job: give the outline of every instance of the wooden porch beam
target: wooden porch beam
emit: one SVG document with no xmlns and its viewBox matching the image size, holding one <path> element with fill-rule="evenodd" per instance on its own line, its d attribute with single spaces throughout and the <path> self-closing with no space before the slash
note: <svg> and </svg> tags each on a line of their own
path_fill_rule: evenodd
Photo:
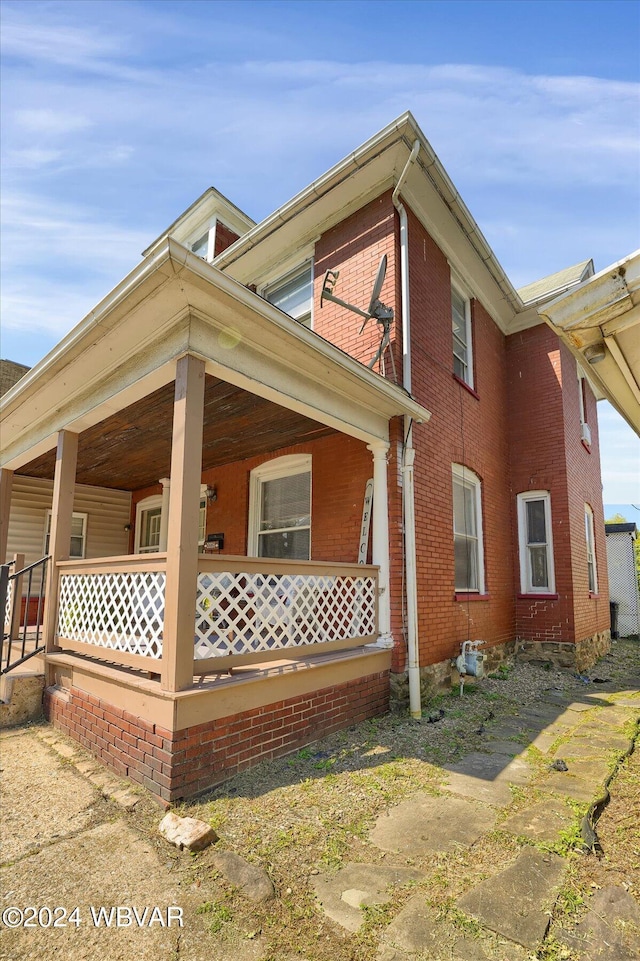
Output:
<svg viewBox="0 0 640 961">
<path fill-rule="evenodd" d="M 0 564 L 6 563 L 7 559 L 7 554 L 8 532 L 12 493 L 13 479 L 13 471 L 2 467 L 0 470 Z"/>
<path fill-rule="evenodd" d="M 389 448 L 387 443 L 380 442 L 367 446 L 373 455 L 373 476 L 374 482 L 372 524 L 372 562 L 379 567 L 379 581 L 378 586 L 379 594 L 378 617 L 379 633 L 378 644 L 383 647 L 393 647 L 393 637 L 391 631 L 390 588 L 390 558 L 389 537 L 387 459 Z"/>
<path fill-rule="evenodd" d="M 199 513 L 202 463 L 205 369 L 205 363 L 191 354 L 177 360 L 171 462 L 171 481 L 167 538 L 167 562 L 163 648 L 161 685 L 164 690 L 173 692 L 189 688 L 193 682 L 195 607 L 197 585 Z"/>
<path fill-rule="evenodd" d="M 69 560 L 78 447 L 78 434 L 63 429 L 58 435 L 54 481 L 49 549 L 50 560 L 48 565 L 45 601 L 44 624 L 43 631 L 46 653 L 58 649 L 55 641 L 58 604 L 59 572 L 57 568 L 57 561 Z"/>
</svg>

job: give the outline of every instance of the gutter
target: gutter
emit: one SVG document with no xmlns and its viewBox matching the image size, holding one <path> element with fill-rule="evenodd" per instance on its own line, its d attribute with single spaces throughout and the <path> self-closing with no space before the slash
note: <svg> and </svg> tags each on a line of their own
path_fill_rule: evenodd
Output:
<svg viewBox="0 0 640 961">
<path fill-rule="evenodd" d="M 407 640 L 410 713 L 413 718 L 419 719 L 422 713 L 420 683 L 419 642 L 417 608 L 417 570 L 415 524 L 415 491 L 414 470 L 415 452 L 412 434 L 412 418 L 405 414 L 402 473 L 403 479 L 403 509 L 405 552 L 405 584 L 407 611 Z M 417 158 L 420 148 L 420 140 L 416 138 L 408 159 L 392 195 L 392 201 L 399 214 L 400 222 L 401 309 L 402 313 L 403 388 L 411 395 L 411 341 L 408 252 L 408 220 L 405 208 L 400 199 L 400 193 L 411 166 Z"/>
</svg>

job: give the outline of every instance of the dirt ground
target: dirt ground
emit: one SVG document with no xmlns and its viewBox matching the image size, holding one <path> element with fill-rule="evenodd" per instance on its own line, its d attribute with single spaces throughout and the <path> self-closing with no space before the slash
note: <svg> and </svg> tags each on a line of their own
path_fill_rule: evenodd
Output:
<svg viewBox="0 0 640 961">
<path fill-rule="evenodd" d="M 640 643 L 620 642 L 587 676 L 579 677 L 529 665 L 508 666 L 461 697 L 454 691 L 427 704 L 421 722 L 393 714 L 319 741 L 289 757 L 259 765 L 202 798 L 176 810 L 209 822 L 221 838 L 217 846 L 196 855 L 176 851 L 157 834 L 162 812 L 141 792 L 134 808 L 114 802 L 116 778 L 101 786 L 88 780 L 90 755 L 41 723 L 6 732 L 1 740 L 2 910 L 31 907 L 45 907 L 26 929 L 12 914 L 4 914 L 0 959 L 59 958 L 69 959 L 201 961 L 375 961 L 381 933 L 416 890 L 424 890 L 428 903 L 449 921 L 469 926 L 455 909 L 454 900 L 517 852 L 519 841 L 497 828 L 468 849 L 435 856 L 417 865 L 426 880 L 396 887 L 388 904 L 369 909 L 358 933 L 348 934 L 321 912 L 313 891 L 313 877 L 351 862 L 384 863 L 385 853 L 371 844 L 368 833 L 381 813 L 421 790 L 439 797 L 442 766 L 481 748 L 493 724 L 507 721 L 554 689 L 578 696 L 607 680 L 608 697 L 629 699 L 640 680 Z M 580 920 L 591 892 L 613 882 L 640 901 L 640 751 L 623 758 L 638 728 L 627 723 L 623 740 L 604 750 L 617 773 L 610 787 L 612 798 L 597 824 L 603 857 L 580 852 L 579 823 L 587 804 L 574 803 L 575 822 L 553 849 L 569 861 L 569 869 L 546 942 L 530 958 L 542 961 L 571 961 L 575 956 L 555 935 Z M 246 899 L 214 870 L 212 861 L 216 848 L 231 850 L 266 869 L 276 888 L 276 899 L 259 905 Z M 511 814 L 542 795 L 534 783 L 530 789 L 512 787 Z M 514 749 L 545 770 L 547 758 L 515 732 Z M 107 925 L 99 907 L 124 909 Z"/>
</svg>

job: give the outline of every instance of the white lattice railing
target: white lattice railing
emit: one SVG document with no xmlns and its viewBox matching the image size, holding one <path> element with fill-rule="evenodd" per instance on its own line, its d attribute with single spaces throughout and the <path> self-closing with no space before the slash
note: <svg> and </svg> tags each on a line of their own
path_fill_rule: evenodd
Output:
<svg viewBox="0 0 640 961">
<path fill-rule="evenodd" d="M 113 652 L 111 659 L 126 663 L 138 658 L 150 658 L 156 661 L 161 658 L 164 625 L 165 585 L 166 577 L 164 555 L 160 558 L 156 555 L 134 558 L 114 558 L 61 564 L 57 628 L 58 638 L 68 642 L 94 646 L 105 653 Z"/>
<path fill-rule="evenodd" d="M 354 565 L 338 565 L 246 558 L 240 559 L 221 558 L 201 560 L 198 578 L 195 631 L 195 662 L 222 657 L 264 654 L 321 644 L 342 644 L 372 639 L 376 636 L 377 614 L 377 568 Z"/>
<path fill-rule="evenodd" d="M 194 673 L 203 673 L 218 666 L 222 657 L 230 665 L 272 656 L 278 652 L 320 645 L 353 646 L 375 639 L 377 631 L 377 568 L 368 566 L 231 557 L 200 558 L 194 617 Z M 62 648 L 93 650 L 94 656 L 149 669 L 149 658 L 157 664 L 152 668 L 157 674 L 163 643 L 166 576 L 166 555 L 155 554 L 60 563 L 57 635 Z"/>
</svg>

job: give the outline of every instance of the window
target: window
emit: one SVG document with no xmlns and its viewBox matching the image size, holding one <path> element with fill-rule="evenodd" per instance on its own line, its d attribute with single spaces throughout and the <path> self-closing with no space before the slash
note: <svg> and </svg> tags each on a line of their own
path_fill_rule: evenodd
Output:
<svg viewBox="0 0 640 961">
<path fill-rule="evenodd" d="M 587 413 L 588 408 L 587 403 L 587 392 L 588 384 L 585 376 L 582 370 L 578 367 L 579 412 L 581 431 L 581 440 L 589 447 L 591 443 L 591 433 Z"/>
<path fill-rule="evenodd" d="M 479 478 L 469 469 L 461 465 L 454 464 L 452 468 L 453 480 L 453 507 L 455 591 L 484 593 L 484 565 L 482 531 L 481 486 Z"/>
<path fill-rule="evenodd" d="M 279 457 L 252 471 L 250 482 L 249 551 L 251 556 L 310 560 L 311 504 L 311 455 Z"/>
<path fill-rule="evenodd" d="M 597 573 L 596 562 L 593 512 L 590 506 L 585 504 L 585 524 L 587 555 L 587 566 L 589 591 L 595 595 L 598 590 Z"/>
<path fill-rule="evenodd" d="M 72 559 L 84 558 L 86 549 L 86 540 L 87 514 L 74 512 L 72 516 L 72 521 L 70 547 L 69 557 Z M 47 509 L 46 516 L 44 554 L 49 555 L 52 516 L 51 511 Z"/>
<path fill-rule="evenodd" d="M 303 268 L 298 268 L 275 283 L 265 288 L 263 294 L 266 299 L 305 326 L 311 327 L 313 294 L 312 269 L 311 263 L 306 263 Z"/>
<path fill-rule="evenodd" d="M 455 375 L 472 388 L 473 384 L 472 350 L 471 331 L 470 300 L 459 292 L 453 285 L 451 289 L 452 311 L 453 353 L 453 367 Z"/>
<path fill-rule="evenodd" d="M 199 550 L 202 550 L 206 539 L 206 512 L 207 500 L 206 502 L 206 496 L 200 499 L 199 521 L 198 542 Z"/>
<path fill-rule="evenodd" d="M 550 495 L 547 491 L 532 491 L 518 495 L 518 516 L 520 559 L 521 588 L 522 594 L 555 593 L 555 582 L 552 537 Z"/>
<path fill-rule="evenodd" d="M 155 552 L 159 551 L 160 542 L 161 520 L 162 509 L 160 506 L 151 508 L 142 511 L 141 516 L 140 542 L 138 553 L 144 553 Z"/>
<path fill-rule="evenodd" d="M 209 241 L 209 229 L 197 240 L 191 244 L 191 251 L 196 255 L 206 260 L 208 259 Z"/>
</svg>

